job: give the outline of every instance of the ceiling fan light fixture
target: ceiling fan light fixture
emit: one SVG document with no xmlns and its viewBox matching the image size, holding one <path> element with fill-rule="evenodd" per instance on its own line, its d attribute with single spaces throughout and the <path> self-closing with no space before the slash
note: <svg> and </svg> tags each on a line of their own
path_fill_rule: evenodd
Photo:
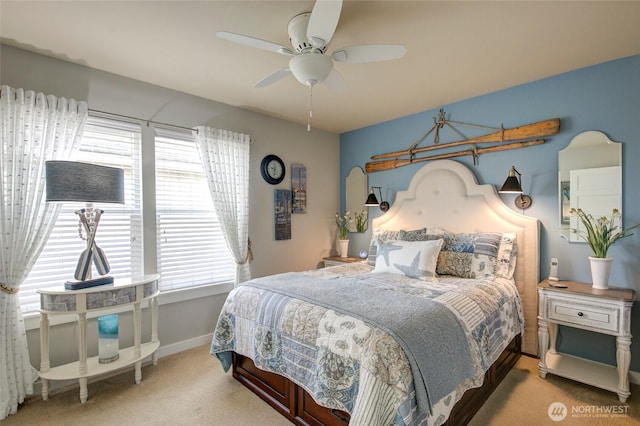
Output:
<svg viewBox="0 0 640 426">
<path fill-rule="evenodd" d="M 289 67 L 292 73 L 299 82 L 308 86 L 319 82 L 323 82 L 327 77 L 333 68 L 333 63 L 330 57 L 321 54 L 313 53 L 304 53 L 299 55 L 292 57 L 289 63 Z"/>
</svg>

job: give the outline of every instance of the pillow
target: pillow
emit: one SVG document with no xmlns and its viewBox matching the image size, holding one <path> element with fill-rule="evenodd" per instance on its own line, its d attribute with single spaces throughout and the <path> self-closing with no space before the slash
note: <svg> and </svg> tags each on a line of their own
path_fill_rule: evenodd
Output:
<svg viewBox="0 0 640 426">
<path fill-rule="evenodd" d="M 376 262 L 374 272 L 387 272 L 419 279 L 436 276 L 436 266 L 439 253 L 443 243 L 442 238 L 437 240 L 421 241 L 412 241 L 390 240 L 380 243 L 379 242 L 377 255 L 379 258 Z"/>
<path fill-rule="evenodd" d="M 512 278 L 515 267 L 515 261 L 517 250 L 515 243 L 516 233 L 499 233 L 484 232 L 480 233 L 445 233 L 443 237 L 444 242 L 438 258 L 436 272 L 440 275 L 450 275 L 463 278 L 492 279 L 499 277 Z"/>
<path fill-rule="evenodd" d="M 424 228 L 409 231 L 403 230 L 395 231 L 376 229 L 373 231 L 368 255 L 367 262 L 370 266 L 375 266 L 376 260 L 376 256 L 378 248 L 378 244 L 390 240 L 413 241 L 420 241 L 441 239 L 445 231 L 438 228 Z"/>
</svg>

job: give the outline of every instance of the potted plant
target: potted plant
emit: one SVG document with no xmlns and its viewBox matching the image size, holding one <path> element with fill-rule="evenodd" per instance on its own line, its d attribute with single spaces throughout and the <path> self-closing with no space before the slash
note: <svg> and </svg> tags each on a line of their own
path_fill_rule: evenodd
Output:
<svg viewBox="0 0 640 426">
<path fill-rule="evenodd" d="M 336 211 L 335 217 L 335 221 L 338 228 L 339 238 L 340 257 L 348 257 L 348 246 L 349 242 L 348 237 L 349 229 L 349 225 L 353 220 L 350 216 L 350 212 L 346 211 L 342 216 Z"/>
<path fill-rule="evenodd" d="M 610 270 L 613 259 L 607 256 L 608 250 L 618 239 L 634 234 L 628 234 L 632 229 L 637 228 L 640 224 L 631 227 L 624 230 L 619 227 L 621 215 L 618 209 L 613 209 L 611 217 L 603 216 L 596 219 L 590 214 L 586 213 L 581 209 L 571 208 L 570 214 L 577 217 L 584 227 L 584 230 L 575 228 L 570 230 L 588 243 L 594 255 L 589 257 L 591 267 L 593 283 L 593 287 L 597 289 L 607 289 Z"/>
</svg>

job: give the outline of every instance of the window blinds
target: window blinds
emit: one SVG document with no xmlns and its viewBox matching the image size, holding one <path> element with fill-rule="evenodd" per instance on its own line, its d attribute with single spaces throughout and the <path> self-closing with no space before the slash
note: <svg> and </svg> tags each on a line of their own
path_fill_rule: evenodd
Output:
<svg viewBox="0 0 640 426">
<path fill-rule="evenodd" d="M 235 277 L 235 264 L 223 236 L 220 224 L 214 210 L 204 171 L 192 135 L 164 129 L 156 129 L 156 198 L 158 271 L 161 275 L 161 290 L 169 290 L 200 285 L 233 281 Z"/>
</svg>

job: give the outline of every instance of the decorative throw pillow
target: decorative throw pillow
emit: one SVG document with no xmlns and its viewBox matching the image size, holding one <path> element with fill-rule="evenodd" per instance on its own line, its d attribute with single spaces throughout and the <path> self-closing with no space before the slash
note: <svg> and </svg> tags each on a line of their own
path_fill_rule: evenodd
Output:
<svg viewBox="0 0 640 426">
<path fill-rule="evenodd" d="M 394 231 L 377 229 L 373 230 L 367 261 L 368 265 L 375 266 L 378 248 L 378 244 L 390 240 L 413 241 L 421 241 L 441 239 L 445 231 L 439 228 L 425 228 L 427 227 L 409 231 L 403 230 Z"/>
<path fill-rule="evenodd" d="M 484 232 L 480 233 L 445 233 L 443 246 L 438 258 L 436 271 L 440 275 L 450 275 L 464 278 L 493 279 L 497 277 L 512 278 L 515 267 L 515 233 L 499 233 Z"/>
<path fill-rule="evenodd" d="M 412 241 L 390 240 L 378 244 L 377 259 L 374 272 L 387 272 L 414 278 L 422 279 L 436 276 L 436 266 L 439 253 L 443 243 L 442 238 L 437 240 L 419 241 Z"/>
</svg>

